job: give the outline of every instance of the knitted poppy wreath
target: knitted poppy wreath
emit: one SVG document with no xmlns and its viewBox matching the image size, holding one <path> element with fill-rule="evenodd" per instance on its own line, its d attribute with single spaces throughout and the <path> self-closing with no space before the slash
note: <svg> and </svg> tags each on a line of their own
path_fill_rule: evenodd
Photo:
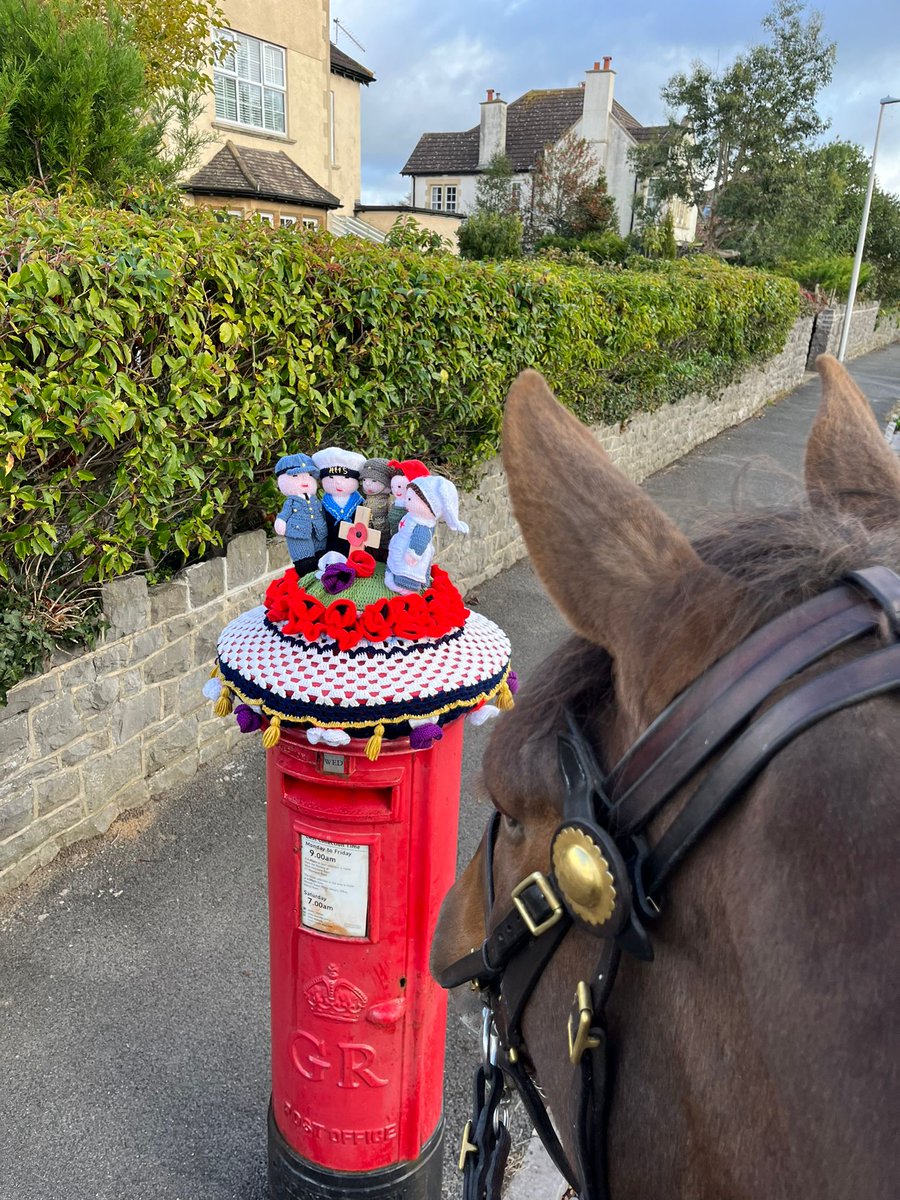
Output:
<svg viewBox="0 0 900 1200">
<path fill-rule="evenodd" d="M 381 598 L 359 610 L 350 598 L 339 598 L 326 605 L 302 587 L 295 569 L 290 569 L 267 588 L 265 600 L 266 617 L 283 635 L 300 637 L 308 642 L 315 642 L 324 634 L 342 651 L 353 650 L 360 642 L 381 643 L 391 638 L 415 641 L 440 638 L 462 628 L 469 614 L 460 594 L 445 571 L 434 565 L 431 574 L 431 585 L 425 592 Z"/>
</svg>

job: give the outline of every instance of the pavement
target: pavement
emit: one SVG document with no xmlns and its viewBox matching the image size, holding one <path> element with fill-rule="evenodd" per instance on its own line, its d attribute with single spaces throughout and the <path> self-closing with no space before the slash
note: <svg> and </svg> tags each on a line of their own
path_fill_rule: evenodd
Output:
<svg viewBox="0 0 900 1200">
<path fill-rule="evenodd" d="M 116 823 L 105 837 L 71 848 L 0 905 L 0 1200 L 266 1200 L 266 1114 L 269 1092 L 268 974 L 266 916 L 264 754 L 255 739 L 231 760 L 207 768 L 189 785 Z M 819 383 L 815 378 L 758 417 L 714 439 L 646 483 L 646 489 L 681 525 L 689 528 L 703 510 L 782 502 L 797 493 L 805 439 L 818 402 Z M 566 631 L 527 563 L 522 563 L 478 588 L 472 604 L 509 631 L 517 669 L 526 679 Z M 461 1193 L 455 1163 L 458 1134 L 466 1120 L 479 1021 L 463 995 L 451 999 L 445 1084 L 447 1159 L 442 1200 L 458 1200 Z M 850 369 L 870 399 L 883 426 L 900 401 L 900 344 L 853 361 Z M 518 1117 L 508 1200 L 556 1200 L 560 1182 L 528 1140 L 528 1131 Z M 477 782 L 485 731 L 469 730 L 464 758 L 459 863 L 465 865 L 477 845 L 488 812 Z"/>
</svg>

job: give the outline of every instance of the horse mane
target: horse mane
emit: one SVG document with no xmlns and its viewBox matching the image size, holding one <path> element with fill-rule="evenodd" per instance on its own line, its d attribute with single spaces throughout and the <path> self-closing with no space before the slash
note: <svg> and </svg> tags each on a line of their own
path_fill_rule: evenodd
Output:
<svg viewBox="0 0 900 1200">
<path fill-rule="evenodd" d="M 879 563 L 900 571 L 900 523 L 894 502 L 889 514 L 894 520 L 873 531 L 853 516 L 836 511 L 816 510 L 806 506 L 791 510 L 762 509 L 744 514 L 731 513 L 705 522 L 691 541 L 703 561 L 727 574 L 740 588 L 740 598 L 731 611 L 710 613 L 710 625 L 717 630 L 723 652 L 780 613 L 837 584 L 846 573 Z M 524 786 L 530 776 L 528 791 L 554 785 L 556 771 L 555 754 L 547 755 L 547 742 L 564 725 L 564 709 L 570 709 L 581 723 L 595 721 L 614 697 L 613 661 L 605 649 L 575 635 L 566 639 L 530 676 L 494 745 L 507 770 L 513 762 Z"/>
</svg>

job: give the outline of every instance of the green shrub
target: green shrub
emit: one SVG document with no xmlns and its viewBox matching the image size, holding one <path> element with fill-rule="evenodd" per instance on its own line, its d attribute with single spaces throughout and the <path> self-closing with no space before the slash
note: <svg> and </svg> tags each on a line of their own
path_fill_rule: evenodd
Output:
<svg viewBox="0 0 900 1200">
<path fill-rule="evenodd" d="M 543 262 L 474 263 L 343 239 L 272 231 L 260 223 L 219 222 L 204 210 L 145 212 L 94 210 L 19 194 L 0 205 L 0 574 L 7 582 L 39 562 L 42 578 L 81 588 L 133 569 L 173 569 L 274 514 L 279 504 L 270 473 L 279 454 L 335 442 L 368 452 L 423 456 L 463 482 L 497 448 L 505 393 L 518 371 L 533 365 L 585 421 L 615 421 L 731 378 L 742 365 L 780 350 L 797 309 L 797 285 L 785 279 L 699 259 L 636 272 L 585 270 Z"/>
<path fill-rule="evenodd" d="M 471 213 L 462 223 L 457 232 L 460 255 L 464 258 L 476 260 L 503 260 L 521 257 L 523 226 L 520 218 L 516 215 L 485 211 Z"/>
<path fill-rule="evenodd" d="M 845 301 L 848 297 L 854 258 L 847 256 L 832 256 L 801 262 L 782 262 L 775 269 L 779 272 L 795 280 L 804 288 L 813 293 L 822 293 L 831 300 L 835 299 Z M 858 287 L 862 290 L 872 277 L 872 267 L 864 261 L 861 265 Z"/>
</svg>

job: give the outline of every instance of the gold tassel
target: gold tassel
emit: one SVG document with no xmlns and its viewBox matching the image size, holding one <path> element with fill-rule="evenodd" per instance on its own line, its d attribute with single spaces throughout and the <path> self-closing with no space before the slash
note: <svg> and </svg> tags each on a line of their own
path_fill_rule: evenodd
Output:
<svg viewBox="0 0 900 1200">
<path fill-rule="evenodd" d="M 221 675 L 218 663 L 215 663 L 211 671 L 209 678 L 212 679 L 219 677 L 221 677 Z"/>
<path fill-rule="evenodd" d="M 497 694 L 496 701 L 497 707 L 501 710 L 511 710 L 514 706 L 514 698 L 507 682 L 504 680 L 499 689 Z"/>
<path fill-rule="evenodd" d="M 375 761 L 379 756 L 385 731 L 384 725 L 380 723 L 376 725 L 375 730 L 368 740 L 365 752 L 367 758 L 371 761 Z"/>
<path fill-rule="evenodd" d="M 215 705 L 214 710 L 215 715 L 221 717 L 225 717 L 232 713 L 232 705 L 231 692 L 227 685 L 224 685 L 221 693 Z"/>
<path fill-rule="evenodd" d="M 277 745 L 281 736 L 281 719 L 276 715 L 270 718 L 268 727 L 263 735 L 262 742 L 264 748 L 268 750 Z"/>
</svg>

